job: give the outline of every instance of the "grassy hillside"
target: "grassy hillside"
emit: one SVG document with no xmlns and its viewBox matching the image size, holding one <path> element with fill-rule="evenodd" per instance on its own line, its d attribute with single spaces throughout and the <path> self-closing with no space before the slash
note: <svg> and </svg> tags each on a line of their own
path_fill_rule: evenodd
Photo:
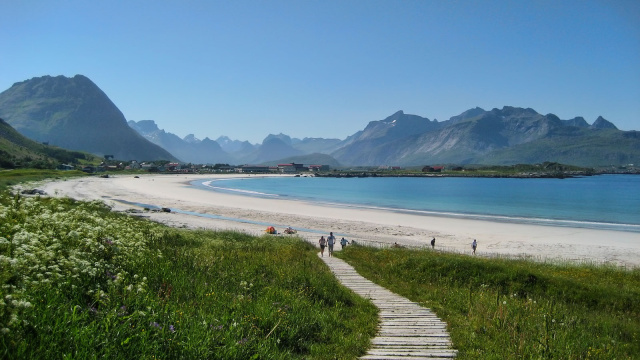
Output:
<svg viewBox="0 0 640 360">
<path fill-rule="evenodd" d="M 0 119 L 0 168 L 10 169 L 17 168 L 28 168 L 53 169 L 58 165 L 62 163 L 71 164 L 85 162 L 95 162 L 99 161 L 97 157 L 86 153 L 74 151 L 70 151 L 56 147 L 43 144 L 33 141 L 23 136 L 2 119 Z"/>
<path fill-rule="evenodd" d="M 640 164 L 640 132 L 633 131 L 623 132 L 616 130 L 605 129 L 601 130 L 576 129 L 572 132 L 566 131 L 547 138 L 501 150 L 495 151 L 482 158 L 476 159 L 477 163 L 488 164 L 536 163 L 545 161 L 549 161 L 582 166 L 603 166 L 625 164 Z"/>
</svg>

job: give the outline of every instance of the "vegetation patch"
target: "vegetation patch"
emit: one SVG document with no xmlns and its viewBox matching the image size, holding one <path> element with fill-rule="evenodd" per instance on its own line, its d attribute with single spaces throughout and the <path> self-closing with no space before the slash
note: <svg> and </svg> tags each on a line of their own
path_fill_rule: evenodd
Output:
<svg viewBox="0 0 640 360">
<path fill-rule="evenodd" d="M 15 185 L 30 182 L 40 181 L 53 178 L 57 179 L 84 176 L 87 174 L 80 171 L 41 170 L 39 169 L 17 169 L 13 170 L 0 170 L 0 192 L 4 191 Z"/>
<path fill-rule="evenodd" d="M 395 249 L 377 249 L 358 246 L 353 246 L 335 254 L 352 264 L 361 275 L 395 292 L 432 309 L 449 324 L 449 330 L 459 359 L 635 359 L 640 357 L 640 268 L 631 271 L 606 266 L 568 265 L 554 265 L 515 260 L 490 259 L 425 250 Z"/>
<path fill-rule="evenodd" d="M 5 193 L 0 199 L 0 358 L 43 359 L 55 358 L 164 359 L 184 358 L 195 359 L 355 358 L 365 352 L 377 325 L 376 309 L 369 303 L 342 287 L 318 257 L 313 246 L 297 238 L 255 237 L 240 233 L 179 230 L 113 212 L 101 202 L 78 202 L 68 199 L 11 196 Z"/>
</svg>

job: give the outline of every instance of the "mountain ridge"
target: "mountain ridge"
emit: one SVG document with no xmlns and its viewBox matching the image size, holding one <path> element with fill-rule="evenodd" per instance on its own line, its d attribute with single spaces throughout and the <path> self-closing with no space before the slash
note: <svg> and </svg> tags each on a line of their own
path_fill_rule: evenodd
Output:
<svg viewBox="0 0 640 360">
<path fill-rule="evenodd" d="M 221 136 L 214 140 L 207 137 L 201 140 L 197 134 L 190 134 L 183 138 L 159 128 L 154 120 L 127 121 L 122 113 L 98 87 L 85 76 L 77 75 L 72 78 L 44 76 L 17 83 L 0 94 L 0 116 L 23 135 L 40 142 L 47 142 L 69 149 L 76 149 L 100 155 L 113 155 L 118 159 L 161 160 L 177 160 L 194 163 L 224 163 L 249 164 L 264 163 L 316 154 L 324 154 L 331 158 L 315 156 L 309 158 L 332 160 L 346 166 L 375 166 L 379 165 L 412 166 L 441 163 L 506 165 L 510 163 L 560 161 L 570 164 L 594 166 L 640 162 L 640 145 L 634 131 L 621 131 L 611 122 L 600 115 L 591 125 L 580 115 L 566 121 L 551 113 L 543 115 L 531 108 L 508 106 L 486 110 L 474 107 L 443 121 L 397 111 L 381 120 L 370 121 L 360 130 L 342 140 L 338 139 L 308 138 L 298 139 L 282 133 L 267 135 L 260 145 Z"/>
<path fill-rule="evenodd" d="M 514 149 L 528 143 L 527 147 L 545 147 L 534 153 L 538 156 L 531 156 L 532 152 L 528 150 L 528 161 L 538 162 L 563 160 L 578 165 L 605 165 L 608 158 L 616 161 L 635 162 L 640 161 L 640 145 L 632 142 L 608 143 L 613 135 L 599 132 L 606 130 L 620 134 L 625 134 L 601 116 L 590 126 L 583 118 L 577 117 L 571 120 L 562 120 L 553 114 L 541 115 L 531 108 L 505 107 L 486 111 L 477 107 L 466 111 L 446 121 L 435 123 L 426 118 L 422 118 L 422 129 L 410 133 L 405 136 L 388 136 L 390 123 L 394 126 L 408 126 L 403 112 L 397 112 L 382 121 L 371 121 L 363 132 L 354 134 L 347 145 L 331 154 L 343 164 L 375 165 L 375 164 L 416 165 L 428 163 L 487 164 L 501 165 L 522 162 L 517 156 L 503 157 L 496 154 L 509 152 L 515 155 Z M 598 154 L 584 146 L 580 146 L 581 141 L 586 142 L 598 148 Z M 573 158 L 567 158 L 569 143 L 573 148 Z M 616 153 L 616 156 L 599 156 L 608 152 Z M 556 139 L 549 142 L 545 139 Z"/>
</svg>

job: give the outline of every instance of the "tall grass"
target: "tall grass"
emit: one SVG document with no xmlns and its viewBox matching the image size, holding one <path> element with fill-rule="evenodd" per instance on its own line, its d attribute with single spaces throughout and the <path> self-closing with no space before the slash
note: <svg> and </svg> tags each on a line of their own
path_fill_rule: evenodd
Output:
<svg viewBox="0 0 640 360">
<path fill-rule="evenodd" d="M 309 244 L 296 238 L 255 237 L 240 233 L 178 230 L 112 212 L 101 202 L 77 202 L 67 199 L 46 199 L 3 196 L 0 202 L 0 358 L 43 359 L 133 359 L 287 359 L 294 358 L 317 359 L 354 358 L 365 352 L 377 326 L 376 310 L 372 305 L 340 286 Z"/>
<path fill-rule="evenodd" d="M 4 170 L 0 170 L 0 192 L 7 190 L 10 187 L 22 183 L 33 181 L 39 181 L 54 178 L 63 178 L 85 176 L 88 174 L 79 171 L 66 171 L 54 170 L 32 169 L 26 169 Z"/>
<path fill-rule="evenodd" d="M 425 250 L 391 249 L 378 249 L 354 246 L 336 254 L 351 264 L 364 276 L 397 293 L 431 308 L 449 324 L 449 330 L 460 359 L 640 359 L 640 270 L 623 270 L 611 267 L 580 265 L 553 265 L 506 259 L 490 259 Z"/>
</svg>

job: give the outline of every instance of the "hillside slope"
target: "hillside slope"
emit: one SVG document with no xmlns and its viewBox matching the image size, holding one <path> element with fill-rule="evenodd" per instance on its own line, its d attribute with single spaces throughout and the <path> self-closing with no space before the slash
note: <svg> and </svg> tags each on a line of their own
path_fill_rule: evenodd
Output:
<svg viewBox="0 0 640 360">
<path fill-rule="evenodd" d="M 176 159 L 170 153 L 145 139 L 129 127 L 123 115 L 111 100 L 86 76 L 77 75 L 72 78 L 61 76 L 54 77 L 48 76 L 38 77 L 18 83 L 0 94 L 0 116 L 19 132 L 29 138 L 39 142 L 44 142 L 67 149 L 85 151 L 102 156 L 108 154 L 122 160 L 172 160 Z"/>
<path fill-rule="evenodd" d="M 60 164 L 75 164 L 83 160 L 90 161 L 97 161 L 92 155 L 85 153 L 74 151 L 68 151 L 57 147 L 41 144 L 27 138 L 19 133 L 8 124 L 4 120 L 0 119 L 0 168 L 9 169 L 25 167 L 36 168 L 54 168 Z"/>
</svg>

